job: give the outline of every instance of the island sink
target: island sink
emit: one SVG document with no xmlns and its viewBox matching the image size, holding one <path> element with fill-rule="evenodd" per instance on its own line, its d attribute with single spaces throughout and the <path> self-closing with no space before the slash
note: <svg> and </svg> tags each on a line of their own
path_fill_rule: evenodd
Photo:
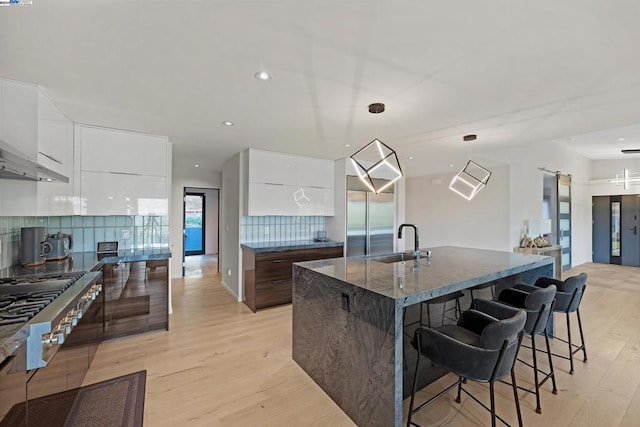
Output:
<svg viewBox="0 0 640 427">
<path fill-rule="evenodd" d="M 407 261 L 416 260 L 417 258 L 416 254 L 412 252 L 403 252 L 401 253 L 395 253 L 383 255 L 371 256 L 367 258 L 372 260 L 372 261 L 389 264 L 392 263 L 403 262 Z"/>
</svg>

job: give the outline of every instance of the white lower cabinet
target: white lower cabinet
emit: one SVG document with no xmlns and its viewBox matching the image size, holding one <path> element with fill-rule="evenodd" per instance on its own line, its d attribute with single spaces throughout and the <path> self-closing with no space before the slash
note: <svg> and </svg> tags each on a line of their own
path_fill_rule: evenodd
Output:
<svg viewBox="0 0 640 427">
<path fill-rule="evenodd" d="M 167 179 L 163 177 L 103 172 L 92 172 L 82 171 L 80 179 L 80 215 L 168 215 Z"/>
</svg>

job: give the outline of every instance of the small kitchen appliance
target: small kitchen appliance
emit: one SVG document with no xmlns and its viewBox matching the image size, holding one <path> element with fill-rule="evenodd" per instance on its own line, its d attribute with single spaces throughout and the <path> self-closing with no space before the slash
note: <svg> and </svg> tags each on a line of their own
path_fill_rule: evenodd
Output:
<svg viewBox="0 0 640 427">
<path fill-rule="evenodd" d="M 19 262 L 24 267 L 35 267 L 44 264 L 46 260 L 44 254 L 51 251 L 51 245 L 46 241 L 47 237 L 47 231 L 46 227 L 23 227 L 21 230 L 21 236 L 19 248 Z"/>
<path fill-rule="evenodd" d="M 50 234 L 47 238 L 47 242 L 51 245 L 44 248 L 44 255 L 47 261 L 53 261 L 66 259 L 69 256 L 70 250 L 72 247 L 72 235 L 66 234 L 60 232 L 55 234 Z"/>
</svg>

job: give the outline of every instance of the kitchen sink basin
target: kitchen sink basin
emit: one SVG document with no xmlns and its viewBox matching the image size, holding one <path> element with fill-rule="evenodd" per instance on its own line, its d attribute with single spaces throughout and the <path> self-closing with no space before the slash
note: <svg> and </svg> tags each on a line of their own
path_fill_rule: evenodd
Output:
<svg viewBox="0 0 640 427">
<path fill-rule="evenodd" d="M 373 261 L 384 263 L 393 263 L 409 261 L 417 259 L 413 252 L 409 253 L 403 252 L 401 253 L 396 253 L 384 255 L 370 256 L 372 257 L 368 257 Z"/>
</svg>

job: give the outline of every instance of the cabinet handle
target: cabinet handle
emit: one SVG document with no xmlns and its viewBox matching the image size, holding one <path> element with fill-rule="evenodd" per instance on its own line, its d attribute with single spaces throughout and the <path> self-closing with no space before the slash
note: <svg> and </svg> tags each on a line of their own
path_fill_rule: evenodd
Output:
<svg viewBox="0 0 640 427">
<path fill-rule="evenodd" d="M 272 263 L 280 263 L 285 262 L 289 262 L 292 260 L 286 259 L 275 259 L 277 260 L 273 260 Z"/>
<path fill-rule="evenodd" d="M 112 171 L 111 170 L 110 174 L 125 175 L 138 176 L 142 176 L 142 174 L 136 173 L 117 172 Z"/>
<path fill-rule="evenodd" d="M 40 151 L 39 150 L 39 154 L 40 154 L 59 164 L 62 165 L 63 165 L 63 162 L 50 155 L 47 154 Z"/>
<path fill-rule="evenodd" d="M 272 281 L 272 285 L 274 285 L 290 281 L 290 279 L 279 279 L 281 280 L 276 280 Z"/>
<path fill-rule="evenodd" d="M 284 184 L 280 183 L 275 183 L 267 182 L 263 184 L 269 185 L 280 186 L 284 186 Z"/>
<path fill-rule="evenodd" d="M 320 189 L 322 189 L 326 187 L 318 186 L 310 186 L 312 185 L 306 187 Z"/>
</svg>

